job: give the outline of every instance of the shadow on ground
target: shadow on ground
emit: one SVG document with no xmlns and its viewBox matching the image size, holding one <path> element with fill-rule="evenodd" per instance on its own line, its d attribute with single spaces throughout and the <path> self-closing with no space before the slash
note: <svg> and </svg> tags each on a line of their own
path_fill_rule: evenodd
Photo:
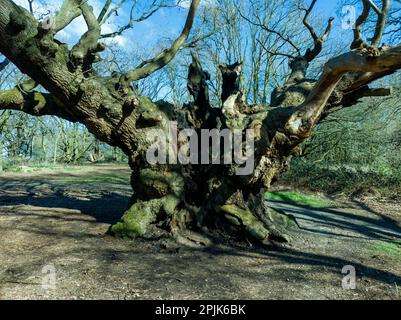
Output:
<svg viewBox="0 0 401 320">
<path fill-rule="evenodd" d="M 361 205 L 349 209 L 342 207 L 316 208 L 297 206 L 283 202 L 273 202 L 274 206 L 295 217 L 301 229 L 294 231 L 294 242 L 290 247 L 270 249 L 252 248 L 244 245 L 230 246 L 220 243 L 207 248 L 179 248 L 162 241 L 128 241 L 104 235 L 109 225 L 117 220 L 127 205 L 130 194 L 130 186 L 108 183 L 106 178 L 101 184 L 61 183 L 79 177 L 85 181 L 85 173 L 61 173 L 53 175 L 0 176 L 0 298 L 101 299 L 351 299 L 400 299 L 398 288 L 401 284 L 401 260 L 399 256 L 373 251 L 376 241 L 389 241 L 401 238 L 400 222 Z M 54 265 L 57 271 L 57 287 L 53 290 L 44 290 L 41 285 L 43 266 Z M 345 265 L 353 265 L 357 273 L 357 290 L 344 290 L 341 285 L 344 275 L 340 272 Z"/>
</svg>

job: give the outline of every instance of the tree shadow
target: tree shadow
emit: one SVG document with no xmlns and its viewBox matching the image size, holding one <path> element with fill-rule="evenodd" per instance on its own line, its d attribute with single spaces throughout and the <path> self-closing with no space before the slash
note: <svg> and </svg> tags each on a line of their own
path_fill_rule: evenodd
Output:
<svg viewBox="0 0 401 320">
<path fill-rule="evenodd" d="M 31 269 L 45 262 L 60 259 L 69 255 L 82 256 L 89 250 L 103 274 L 113 273 L 116 263 L 123 263 L 127 266 L 133 265 L 132 274 L 146 274 L 147 279 L 153 279 L 157 273 L 163 274 L 167 270 L 176 277 L 183 277 L 181 291 L 188 284 L 193 285 L 198 282 L 203 282 L 202 277 L 212 277 L 216 282 L 215 292 L 219 292 L 217 286 L 223 282 L 231 290 L 237 290 L 243 297 L 247 293 L 240 290 L 230 276 L 256 281 L 281 281 L 286 278 L 295 281 L 300 281 L 304 278 L 313 282 L 313 275 L 307 273 L 330 272 L 332 281 L 342 278 L 341 271 L 346 264 L 356 267 L 357 276 L 373 279 L 389 285 L 401 284 L 401 278 L 399 274 L 383 270 L 380 265 L 373 262 L 366 263 L 358 262 L 358 257 L 337 257 L 333 255 L 314 252 L 306 252 L 292 248 L 266 249 L 258 248 L 246 249 L 233 246 L 212 245 L 208 248 L 184 248 L 176 253 L 157 249 L 158 240 L 146 245 L 137 240 L 121 244 L 118 239 L 105 236 L 108 242 L 108 246 L 102 247 L 102 236 L 94 233 L 87 227 L 79 228 L 81 222 L 86 223 L 91 222 L 78 217 L 66 218 L 51 214 L 51 210 L 44 213 L 33 211 L 27 208 L 26 212 L 17 211 L 14 215 L 45 219 L 62 219 L 76 223 L 65 230 L 52 230 L 52 226 L 44 223 L 29 222 L 15 225 L 15 229 L 41 236 L 50 236 L 50 241 L 79 239 L 74 249 L 56 252 L 41 252 L 39 248 L 36 256 L 40 260 L 31 260 L 32 266 L 25 264 L 20 267 Z M 29 180 L 24 180 L 24 184 L 15 182 L 8 184 L 0 181 L 0 207 L 9 208 L 21 205 L 28 205 L 40 208 L 66 208 L 95 218 L 96 222 L 115 223 L 129 203 L 129 196 L 109 190 L 98 188 L 86 190 L 85 199 L 81 199 L 76 195 L 67 193 L 75 189 L 52 184 L 47 181 Z M 345 236 L 335 232 L 337 228 L 351 230 L 356 238 L 358 234 L 371 239 L 390 239 L 400 235 L 401 229 L 391 221 L 383 218 L 380 214 L 367 210 L 372 216 L 358 216 L 335 207 L 323 208 L 313 208 L 306 206 L 296 206 L 278 201 L 286 206 L 284 210 L 305 221 L 309 219 L 311 224 L 307 231 L 314 233 L 329 234 L 328 230 L 316 230 L 315 225 L 320 224 L 332 227 L 331 236 Z M 255 267 L 249 270 L 238 262 L 227 269 L 225 256 L 248 258 L 252 261 L 263 261 L 264 271 L 260 272 Z M 36 191 L 45 185 L 48 191 L 37 195 Z M 269 269 L 270 265 L 279 267 L 281 271 L 277 273 Z M 165 276 L 160 276 L 156 281 L 162 285 Z M 145 291 L 145 284 L 150 284 L 152 280 L 147 280 L 142 283 Z M 228 273 L 225 279 L 220 278 L 223 272 Z M 185 270 L 185 277 L 178 274 Z M 332 282 L 324 280 L 329 285 L 333 286 Z M 0 226 L 2 232 L 7 230 Z M 18 194 L 18 184 L 21 188 Z M 341 281 L 335 284 L 341 286 Z M 293 269 L 300 269 L 296 273 Z M 263 280 L 267 276 L 271 278 Z"/>
<path fill-rule="evenodd" d="M 290 265 L 300 265 L 319 266 L 324 267 L 325 271 L 337 273 L 339 277 L 343 277 L 341 274 L 342 268 L 347 265 L 352 265 L 356 270 L 358 278 L 365 277 L 379 281 L 390 285 L 394 285 L 394 283 L 401 284 L 401 276 L 397 274 L 379 269 L 368 265 L 360 263 L 351 258 L 349 259 L 314 253 L 301 251 L 286 247 L 278 250 L 270 250 L 267 252 L 261 249 L 257 251 L 265 256 L 266 262 L 268 262 L 271 258 L 275 258 Z M 229 250 L 213 249 L 217 254 L 226 255 L 250 255 L 250 253 L 244 250 L 235 250 L 227 249 Z"/>
<path fill-rule="evenodd" d="M 301 205 L 290 201 L 271 201 L 271 207 L 282 210 L 288 214 L 291 214 L 300 221 L 306 221 L 308 226 L 300 227 L 306 231 L 342 237 L 365 237 L 378 240 L 393 240 L 401 237 L 401 228 L 396 221 L 385 216 L 369 208 L 363 207 L 359 208 L 363 210 L 356 211 L 352 208 L 348 208 L 349 212 L 345 211 L 343 206 L 342 208 L 332 206 L 328 207 L 313 207 L 305 205 Z M 319 226 L 332 226 L 332 231 L 320 230 Z M 349 233 L 348 235 L 343 233 L 334 232 L 336 229 L 345 231 Z"/>
<path fill-rule="evenodd" d="M 76 190 L 77 188 L 53 184 L 48 181 L 39 181 L 36 179 L 32 180 L 26 179 L 23 183 L 14 181 L 10 183 L 9 181 L 0 183 L 0 208 L 6 206 L 18 206 L 23 205 L 46 208 L 64 208 L 78 211 L 82 214 L 95 218 L 97 222 L 112 224 L 117 222 L 121 217 L 123 212 L 126 210 L 129 203 L 129 196 L 118 190 L 114 191 L 106 190 L 92 186 L 85 189 Z"/>
</svg>

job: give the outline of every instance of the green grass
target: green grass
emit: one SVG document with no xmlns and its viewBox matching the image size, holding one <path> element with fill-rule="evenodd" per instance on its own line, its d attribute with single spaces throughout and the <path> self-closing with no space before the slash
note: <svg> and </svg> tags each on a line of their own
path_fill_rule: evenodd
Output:
<svg viewBox="0 0 401 320">
<path fill-rule="evenodd" d="M 6 168 L 4 170 L 5 172 L 16 173 L 28 173 L 39 172 L 45 170 L 50 170 L 59 172 L 72 171 L 78 171 L 83 169 L 79 167 L 71 167 L 65 166 L 65 167 L 57 165 L 32 165 L 30 166 L 17 166 Z"/>
<path fill-rule="evenodd" d="M 85 172 L 75 175 L 61 174 L 65 172 L 78 172 L 89 168 L 85 166 L 68 166 L 48 164 L 34 164 L 36 165 L 24 166 L 16 166 L 10 167 L 4 170 L 5 172 L 16 173 L 32 173 L 47 170 L 58 173 L 63 175 L 51 178 L 51 182 L 67 185 L 100 184 L 129 185 L 130 185 L 130 173 L 123 171 L 120 173 L 110 173 L 106 171 L 103 173 L 101 168 L 99 168 L 99 172 Z"/>
<path fill-rule="evenodd" d="M 401 171 L 396 164 L 390 166 L 347 164 L 331 164 L 327 162 L 315 163 L 304 160 L 296 159 L 291 163 L 290 170 L 283 174 L 280 178 L 280 184 L 290 186 L 295 189 L 307 189 L 313 191 L 319 191 L 328 194 L 340 193 L 344 195 L 372 195 L 378 198 L 398 199 L 401 191 Z"/>
<path fill-rule="evenodd" d="M 313 207 L 326 207 L 330 205 L 330 201 L 315 196 L 311 196 L 292 192 L 266 192 L 266 199 L 273 201 L 279 201 L 291 204 L 298 205 Z"/>
<path fill-rule="evenodd" d="M 97 176 L 90 176 L 84 175 L 79 177 L 75 177 L 61 178 L 57 179 L 57 182 L 67 185 L 93 184 L 105 184 L 126 185 L 130 185 L 130 175 L 125 174 L 101 174 Z"/>
<path fill-rule="evenodd" d="M 401 240 L 396 240 L 398 241 L 376 241 L 372 248 L 373 250 L 374 251 L 391 255 L 396 256 L 401 258 Z"/>
</svg>

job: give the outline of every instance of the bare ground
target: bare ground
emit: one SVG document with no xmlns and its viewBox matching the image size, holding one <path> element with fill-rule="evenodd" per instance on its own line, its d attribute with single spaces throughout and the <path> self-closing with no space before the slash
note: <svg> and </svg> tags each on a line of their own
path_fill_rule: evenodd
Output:
<svg viewBox="0 0 401 320">
<path fill-rule="evenodd" d="M 214 244 L 207 247 L 197 246 L 175 247 L 164 241 L 129 241 L 105 235 L 111 223 L 116 221 L 126 206 L 131 192 L 128 182 L 130 171 L 126 167 L 94 166 L 72 170 L 57 170 L 28 173 L 0 173 L 0 299 L 400 299 L 401 275 L 401 254 L 397 242 L 401 237 L 400 205 L 357 200 L 342 202 L 334 202 L 332 206 L 318 209 L 275 202 L 275 206 L 296 217 L 301 229 L 293 229 L 294 240 L 291 246 L 269 250 L 242 245 Z M 343 290 L 341 269 L 347 264 L 356 268 L 357 281 L 355 290 Z M 55 288 L 42 287 L 47 266 L 54 266 L 56 273 Z"/>
</svg>

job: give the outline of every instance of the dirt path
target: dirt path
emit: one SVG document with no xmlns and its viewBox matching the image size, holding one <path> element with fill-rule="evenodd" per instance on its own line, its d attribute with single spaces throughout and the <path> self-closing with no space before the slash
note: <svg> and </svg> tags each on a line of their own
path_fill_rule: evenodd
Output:
<svg viewBox="0 0 401 320">
<path fill-rule="evenodd" d="M 297 237 L 291 247 L 279 250 L 266 250 L 243 247 L 235 248 L 220 244 L 207 248 L 166 249 L 157 242 L 126 241 L 105 235 L 110 223 L 114 222 L 127 204 L 130 193 L 128 168 L 123 167 L 100 166 L 77 169 L 0 175 L 0 299 L 188 299 L 401 299 L 401 249 L 398 241 L 401 237 L 401 216 L 398 209 L 387 212 L 384 205 L 381 212 L 362 203 L 339 204 L 318 209 L 275 202 L 275 206 L 296 217 L 300 227 L 297 231 Z M 342 288 L 342 269 L 346 264 L 356 268 L 356 290 L 346 290 Z M 55 287 L 42 287 L 43 279 L 55 279 Z M 54 266 L 55 278 L 47 277 L 43 272 L 52 272 Z"/>
</svg>

